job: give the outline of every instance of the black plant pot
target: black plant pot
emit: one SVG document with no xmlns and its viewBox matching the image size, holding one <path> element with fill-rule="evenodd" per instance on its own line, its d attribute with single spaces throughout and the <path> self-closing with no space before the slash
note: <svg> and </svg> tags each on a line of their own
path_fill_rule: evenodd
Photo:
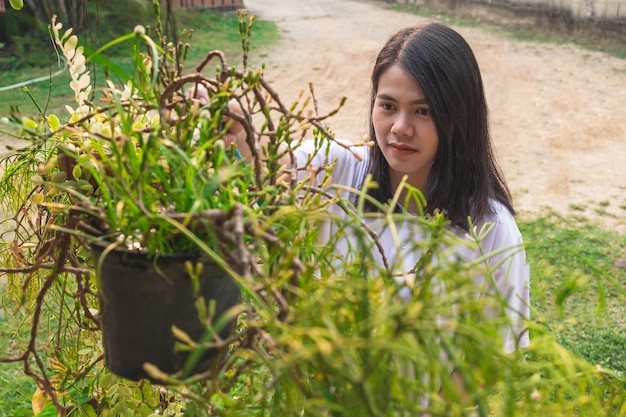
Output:
<svg viewBox="0 0 626 417">
<path fill-rule="evenodd" d="M 184 266 L 186 260 L 198 261 L 193 258 L 182 256 L 161 256 L 154 260 L 141 253 L 115 249 L 107 254 L 98 273 L 98 289 L 106 366 L 114 374 L 132 380 L 146 379 L 162 384 L 145 373 L 143 366 L 146 362 L 156 365 L 161 371 L 171 374 L 181 370 L 191 352 L 174 351 L 175 338 L 172 332 L 172 325 L 186 332 L 194 341 L 198 341 L 206 331 L 206 327 L 201 323 L 195 306 L 196 300 L 192 292 L 191 281 Z M 206 302 L 215 299 L 216 307 L 215 317 L 219 318 L 222 313 L 240 302 L 241 296 L 240 289 L 226 272 L 214 263 L 206 261 L 199 280 L 200 286 L 199 295 L 204 297 Z M 189 374 L 194 374 L 206 370 L 226 352 L 211 349 L 204 352 Z M 223 339 L 233 332 L 234 320 L 218 332 Z M 91 249 L 98 260 L 105 248 L 94 245 Z"/>
</svg>

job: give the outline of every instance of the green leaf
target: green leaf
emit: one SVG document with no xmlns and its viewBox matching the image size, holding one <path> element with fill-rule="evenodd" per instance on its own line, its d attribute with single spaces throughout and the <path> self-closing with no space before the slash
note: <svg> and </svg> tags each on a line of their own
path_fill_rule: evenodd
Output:
<svg viewBox="0 0 626 417">
<path fill-rule="evenodd" d="M 55 407 L 53 403 L 49 403 L 41 410 L 39 414 L 37 414 L 37 417 L 57 417 L 58 413 L 58 411 L 56 407 Z"/>
<path fill-rule="evenodd" d="M 49 114 L 51 115 L 47 116 L 48 123 L 51 129 L 51 130 L 55 131 L 59 129 L 60 125 L 60 122 L 57 116 L 53 114 Z"/>
<path fill-rule="evenodd" d="M 9 2 L 12 8 L 13 8 L 16 10 L 20 10 L 22 9 L 24 4 L 23 0 L 9 0 Z"/>
<path fill-rule="evenodd" d="M 97 415 L 92 405 L 88 404 L 83 404 L 81 407 L 82 414 L 87 416 L 88 417 L 97 417 Z"/>
</svg>

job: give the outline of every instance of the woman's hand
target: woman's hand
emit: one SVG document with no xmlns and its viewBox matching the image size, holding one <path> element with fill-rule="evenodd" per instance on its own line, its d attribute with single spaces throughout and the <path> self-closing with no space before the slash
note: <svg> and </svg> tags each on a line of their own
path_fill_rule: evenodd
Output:
<svg viewBox="0 0 626 417">
<path fill-rule="evenodd" d="M 222 123 L 229 127 L 223 138 L 224 144 L 227 149 L 234 145 L 245 160 L 250 163 L 252 157 L 252 153 L 246 141 L 246 131 L 241 123 L 233 118 L 224 117 Z M 191 98 L 197 100 L 201 106 L 207 104 L 210 99 L 207 88 L 202 84 L 197 84 L 188 91 Z M 237 100 L 233 99 L 228 102 L 228 109 L 230 113 L 244 117 L 243 111 Z"/>
<path fill-rule="evenodd" d="M 249 162 L 252 157 L 252 153 L 246 141 L 246 131 L 241 123 L 233 118 L 226 117 L 221 121 L 229 127 L 223 139 L 226 148 L 228 149 L 234 145 L 245 160 Z M 233 99 L 228 103 L 228 108 L 230 112 L 243 117 L 244 115 L 239 103 Z"/>
</svg>

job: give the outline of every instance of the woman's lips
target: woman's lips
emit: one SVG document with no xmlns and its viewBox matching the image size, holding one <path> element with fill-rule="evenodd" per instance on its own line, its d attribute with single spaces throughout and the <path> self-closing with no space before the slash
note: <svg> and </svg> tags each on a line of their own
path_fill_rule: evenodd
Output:
<svg viewBox="0 0 626 417">
<path fill-rule="evenodd" d="M 407 155 L 412 153 L 417 152 L 417 150 L 408 146 L 403 144 L 393 143 L 389 143 L 389 147 L 392 151 L 394 154 L 401 155 Z"/>
</svg>

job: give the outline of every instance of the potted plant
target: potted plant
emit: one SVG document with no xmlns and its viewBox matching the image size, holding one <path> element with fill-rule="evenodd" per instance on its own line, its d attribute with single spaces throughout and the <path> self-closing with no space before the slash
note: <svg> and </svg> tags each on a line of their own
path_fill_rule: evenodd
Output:
<svg viewBox="0 0 626 417">
<path fill-rule="evenodd" d="M 194 73 L 183 72 L 184 41 L 171 43 L 161 35 L 160 25 L 151 33 L 140 26 L 122 40 L 137 41 L 135 76 L 113 83 L 94 96 L 83 53 L 74 37 L 53 21 L 52 31 L 57 46 L 68 62 L 76 104 L 66 122 L 51 114 L 38 121 L 13 116 L 20 137 L 31 142 L 4 160 L 0 195 L 7 217 L 3 251 L 11 260 L 0 271 L 15 278 L 20 311 L 30 324 L 23 354 L 2 362 L 22 362 L 25 373 L 37 380 L 36 398 L 47 397 L 50 415 L 154 416 L 275 415 L 489 415 L 571 414 L 596 415 L 614 412 L 624 405 L 623 377 L 591 366 L 564 351 L 541 325 L 534 326 L 539 342 L 531 351 L 503 356 L 493 324 L 481 319 L 485 309 L 499 304 L 474 298 L 474 266 L 459 262 L 446 249 L 455 243 L 441 214 L 429 219 L 393 212 L 365 213 L 357 206 L 353 217 L 336 221 L 337 231 L 325 244 L 318 245 L 312 222 L 331 219 L 328 201 L 317 198 L 326 191 L 299 185 L 284 172 L 280 163 L 313 125 L 321 148 L 329 137 L 316 116 L 305 117 L 307 101 L 286 107 L 259 72 L 230 69 L 219 52 L 210 52 Z M 359 223 L 366 215 L 382 221 L 391 233 L 396 223 L 409 222 L 432 235 L 430 239 L 411 239 L 411 249 L 428 255 L 411 276 L 398 276 L 386 262 L 380 262 L 374 239 Z M 242 122 L 253 156 L 249 164 L 222 143 L 229 128 L 228 117 Z M 448 371 L 452 360 L 474 389 L 469 395 L 482 407 L 469 411 Z M 189 97 L 198 82 L 210 93 L 206 106 Z M 451 297 L 439 297 L 431 284 L 436 279 L 446 279 Z M 120 375 L 143 379 L 135 385 L 119 379 L 101 367 L 103 350 L 106 364 Z M 336 244 L 348 235 L 353 247 L 344 258 L 335 253 Z M 132 322 L 152 330 L 144 337 L 123 329 Z M 153 389 L 143 378 L 177 385 Z M 241 29 L 246 41 L 251 22 L 242 14 Z M 397 296 L 413 288 L 413 302 L 401 302 Z M 52 327 L 53 337 L 42 342 L 39 331 Z M 148 301 L 149 312 L 138 312 L 140 297 Z M 332 196 L 332 203 L 348 207 L 351 202 Z M 167 339 L 161 350 L 154 348 L 158 335 Z M 218 63 L 215 73 L 207 74 L 208 63 Z M 207 291 L 213 281 L 226 290 Z M 184 307 L 191 308 L 179 319 L 172 319 Z M 241 311 L 244 317 L 231 332 L 234 321 Z M 456 318 L 439 323 L 454 310 Z M 476 242 L 483 232 L 472 230 Z M 438 396 L 440 381 L 446 396 Z M 233 101 L 241 112 L 228 109 Z"/>
<path fill-rule="evenodd" d="M 243 70 L 230 69 L 221 51 L 210 52 L 194 72 L 184 73 L 184 49 L 189 39 L 171 42 L 163 34 L 159 23 L 152 33 L 138 25 L 132 33 L 94 52 L 95 57 L 119 41 L 135 41 L 134 76 L 120 84 L 107 79 L 107 87 L 94 93 L 83 49 L 74 35 L 53 19 L 51 30 L 56 47 L 67 62 L 76 106 L 67 108 L 71 117 L 63 124 L 58 116 L 50 115 L 38 122 L 14 115 L 12 121 L 19 124 L 19 136 L 31 142 L 6 159 L 2 188 L 27 197 L 16 204 L 15 223 L 30 230 L 16 241 L 16 250 L 24 250 L 24 242 L 30 242 L 34 261 L 13 271 L 28 273 L 48 267 L 53 271 L 50 280 L 63 273 L 74 273 L 88 293 L 90 272 L 96 271 L 98 306 L 83 303 L 84 315 L 94 327 L 102 326 L 105 363 L 113 373 L 134 380 L 145 378 L 158 383 L 216 369 L 229 345 L 240 336 L 232 332 L 238 314 L 242 311 L 240 281 L 258 275 L 259 253 L 270 253 L 282 244 L 273 231 L 282 226 L 276 210 L 297 200 L 296 183 L 287 177 L 280 162 L 314 124 L 323 135 L 324 131 L 315 118 L 305 118 L 296 106 L 287 109 L 259 72 L 247 70 L 245 49 Z M 226 149 L 223 140 L 234 118 L 244 126 L 252 153 L 251 164 L 241 159 L 236 149 Z M 208 102 L 203 105 L 192 97 L 199 84 L 209 92 Z M 245 41 L 253 21 L 241 12 L 240 27 Z M 217 61 L 217 69 L 210 75 L 206 68 Z M 35 224 L 27 224 L 33 213 L 37 213 Z M 238 107 L 237 113 L 229 109 L 229 103 Z M 265 142 L 261 156 L 259 145 Z"/>
</svg>

